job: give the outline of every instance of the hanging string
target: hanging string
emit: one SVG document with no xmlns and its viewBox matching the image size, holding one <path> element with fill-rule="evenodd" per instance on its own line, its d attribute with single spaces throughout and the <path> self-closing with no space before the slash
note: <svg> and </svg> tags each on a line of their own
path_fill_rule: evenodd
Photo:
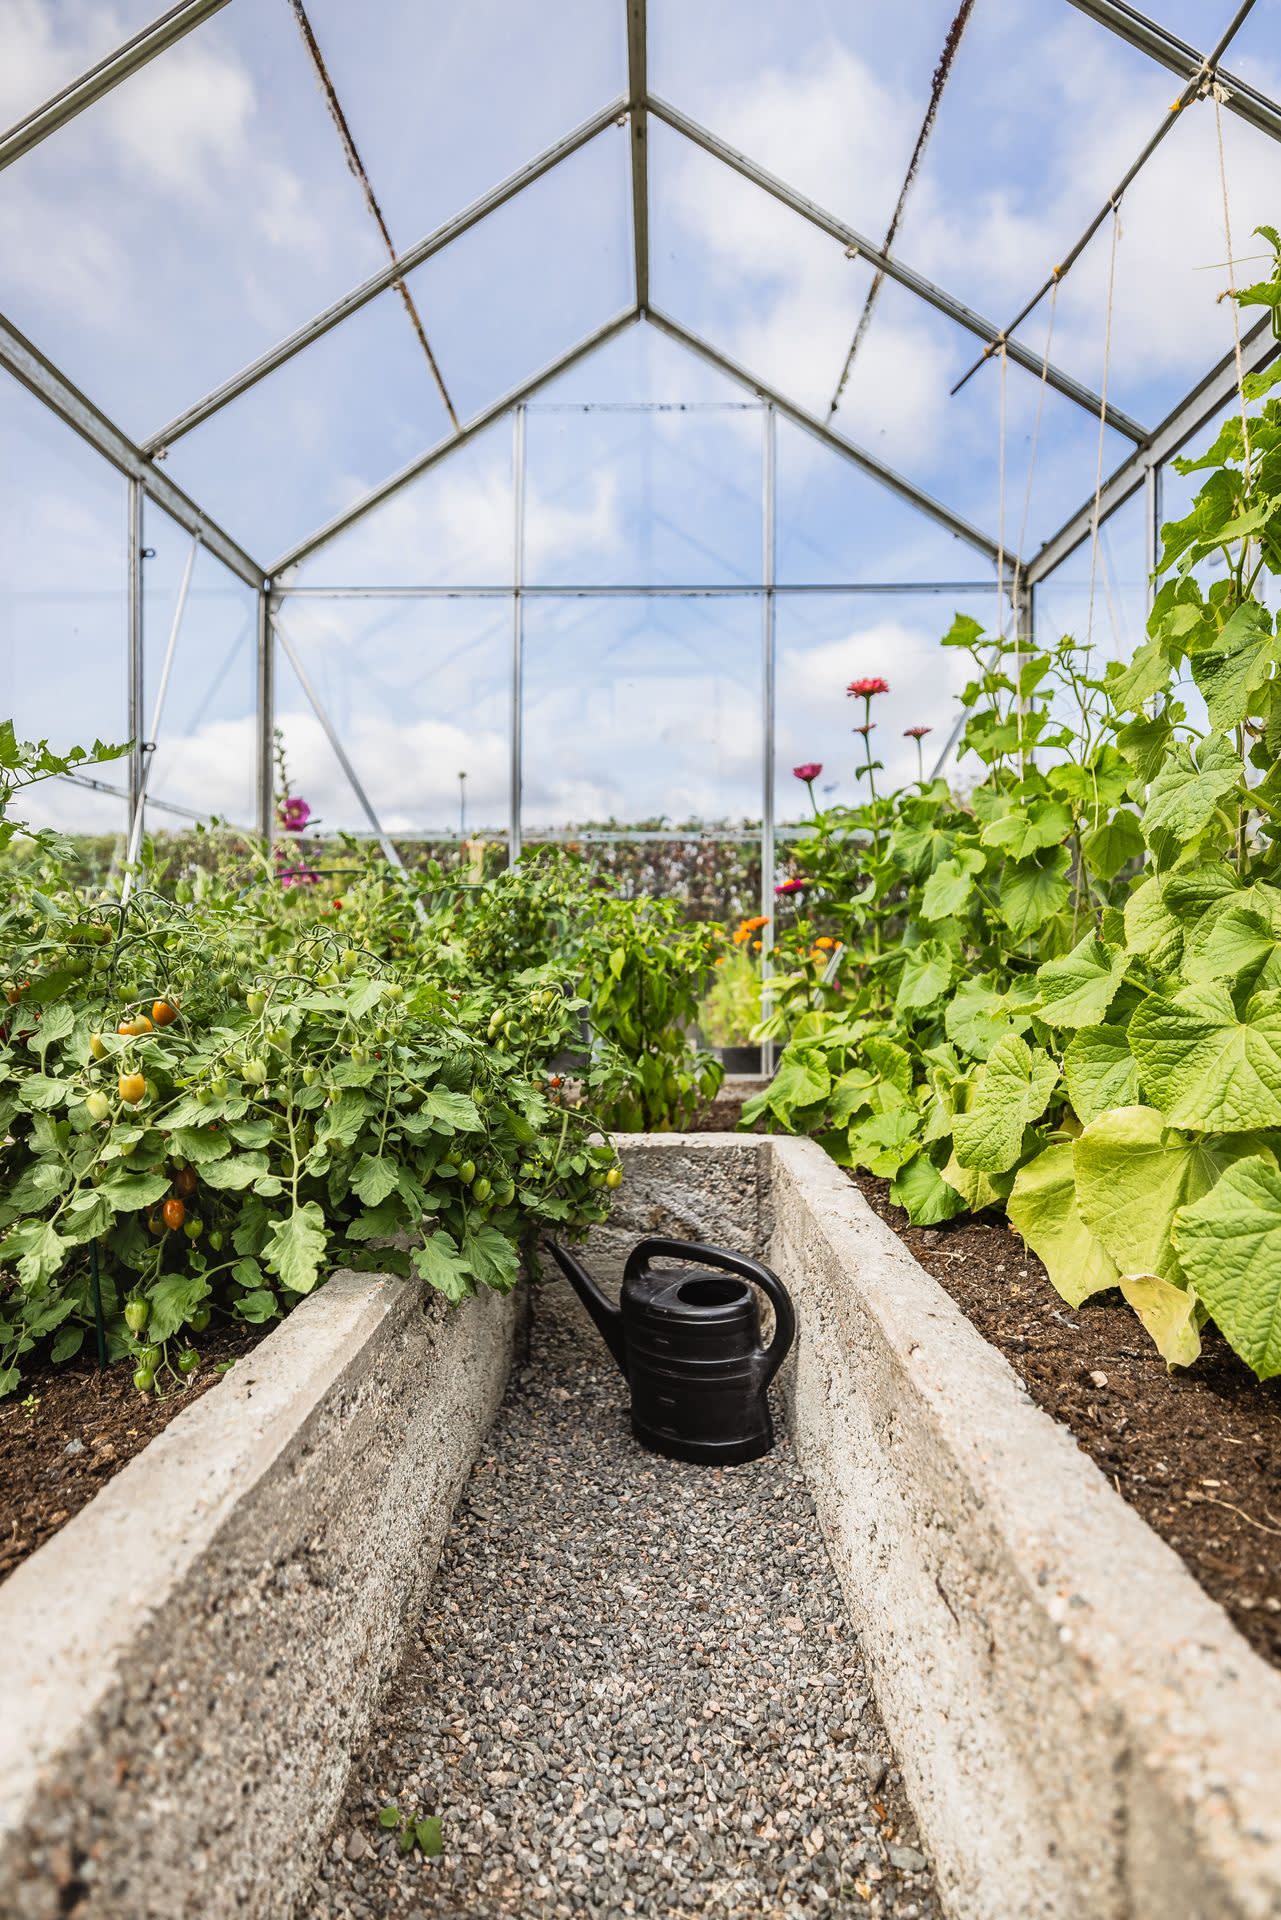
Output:
<svg viewBox="0 0 1281 1920">
<path fill-rule="evenodd" d="M 1227 97 L 1226 90 L 1216 80 L 1210 90 L 1214 105 L 1215 121 L 1229 283 L 1227 290 L 1232 317 L 1236 375 L 1242 427 L 1246 492 L 1250 488 L 1251 446 L 1244 388 L 1244 373 L 1239 310 L 1236 298 L 1236 285 L 1222 120 L 1222 109 Z"/>
<path fill-rule="evenodd" d="M 1014 567 L 1013 595 L 1017 607 L 1021 583 L 1022 557 L 1026 549 L 1026 538 L 1029 521 L 1035 470 L 1048 381 L 1048 368 L 1050 363 L 1060 281 L 1056 272 L 1052 290 L 1047 332 L 1038 389 Z"/>
<path fill-rule="evenodd" d="M 1120 228 L 1119 203 L 1113 199 L 1104 349 L 1096 466 L 1096 481 L 1091 522 L 1089 589 L 1087 611 L 1087 649 L 1092 643 L 1101 500 L 1107 420 L 1106 407 L 1110 365 L 1117 251 Z"/>
<path fill-rule="evenodd" d="M 999 381 L 998 472 L 997 596 L 998 634 L 1003 639 L 1006 631 L 1006 606 L 1004 594 L 1005 549 L 1006 454 L 1007 364 L 1006 342 L 1003 337 L 1000 343 Z"/>
</svg>

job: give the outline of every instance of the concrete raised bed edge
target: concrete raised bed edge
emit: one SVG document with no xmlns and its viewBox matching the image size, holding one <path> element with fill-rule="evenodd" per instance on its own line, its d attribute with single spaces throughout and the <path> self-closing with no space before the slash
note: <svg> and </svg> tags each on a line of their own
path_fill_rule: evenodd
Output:
<svg viewBox="0 0 1281 1920">
<path fill-rule="evenodd" d="M 657 1135 L 620 1141 L 628 1176 L 621 1209 L 599 1247 L 607 1265 L 634 1234 L 664 1230 L 761 1251 L 793 1290 L 801 1326 L 795 1360 L 785 1372 L 795 1435 L 851 1616 L 866 1645 L 879 1700 L 951 1913 L 967 1920 L 1220 1920 L 1259 1920 L 1281 1913 L 1281 1676 L 1257 1656 L 1182 1565 L 1055 1422 L 1033 1404 L 1015 1373 L 812 1141 Z"/>
<path fill-rule="evenodd" d="M 339 1803 L 350 1763 L 395 1657 L 409 1600 L 431 1577 L 455 1504 L 503 1394 L 511 1359 L 519 1300 L 487 1295 L 458 1313 L 396 1278 L 338 1273 L 162 1433 L 0 1588 L 0 1911 L 13 1920 L 52 1920 L 73 1906 L 82 1880 L 93 1920 L 287 1914 L 314 1871 L 316 1849 Z"/>
</svg>

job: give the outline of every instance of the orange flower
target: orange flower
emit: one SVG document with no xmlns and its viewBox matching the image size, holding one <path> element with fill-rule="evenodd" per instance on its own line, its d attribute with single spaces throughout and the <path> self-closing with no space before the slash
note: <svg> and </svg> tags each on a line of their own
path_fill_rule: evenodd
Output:
<svg viewBox="0 0 1281 1920">
<path fill-rule="evenodd" d="M 823 950 L 829 950 L 835 947 L 836 942 L 832 937 L 826 936 L 821 936 L 815 939 L 815 948 Z"/>
</svg>

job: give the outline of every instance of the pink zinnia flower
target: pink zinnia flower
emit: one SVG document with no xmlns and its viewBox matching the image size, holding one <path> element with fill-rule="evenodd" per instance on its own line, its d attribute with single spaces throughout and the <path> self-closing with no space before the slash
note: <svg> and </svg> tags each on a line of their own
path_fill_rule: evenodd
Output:
<svg viewBox="0 0 1281 1920">
<path fill-rule="evenodd" d="M 822 763 L 805 763 L 793 769 L 794 777 L 807 783 L 811 783 L 821 775 L 822 769 Z"/>
<path fill-rule="evenodd" d="M 777 885 L 774 890 L 776 895 L 790 895 L 802 891 L 807 883 L 803 877 L 795 877 Z"/>
<path fill-rule="evenodd" d="M 933 730 L 930 726 L 921 725 L 910 727 L 904 731 L 904 736 L 919 741 Z"/>
<path fill-rule="evenodd" d="M 866 722 L 866 723 L 856 726 L 851 730 L 865 738 L 869 736 L 871 731 L 875 730 L 876 723 Z"/>
<path fill-rule="evenodd" d="M 848 684 L 847 696 L 869 699 L 873 696 L 890 692 L 889 683 L 881 677 L 873 676 L 859 679 Z"/>
</svg>

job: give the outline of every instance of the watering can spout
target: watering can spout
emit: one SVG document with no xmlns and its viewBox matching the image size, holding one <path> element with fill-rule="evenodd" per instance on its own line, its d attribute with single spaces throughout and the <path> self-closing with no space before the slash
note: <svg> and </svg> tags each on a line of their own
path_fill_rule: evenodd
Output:
<svg viewBox="0 0 1281 1920">
<path fill-rule="evenodd" d="M 554 1241 L 547 1241 L 547 1245 L 557 1263 L 595 1322 L 610 1351 L 626 1378 L 628 1372 L 622 1312 L 611 1304 L 579 1261 L 566 1249 Z"/>
</svg>

